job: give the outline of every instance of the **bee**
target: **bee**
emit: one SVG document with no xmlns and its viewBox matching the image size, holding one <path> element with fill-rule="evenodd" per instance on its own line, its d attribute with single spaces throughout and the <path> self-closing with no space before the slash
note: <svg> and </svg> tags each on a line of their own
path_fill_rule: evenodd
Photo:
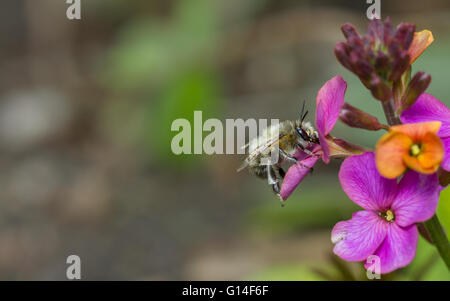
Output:
<svg viewBox="0 0 450 301">
<path fill-rule="evenodd" d="M 248 167 L 249 173 L 261 178 L 268 180 L 268 184 L 272 186 L 273 192 L 280 198 L 281 183 L 285 175 L 282 164 L 286 162 L 297 163 L 297 159 L 293 155 L 300 150 L 311 156 L 317 156 L 308 149 L 312 146 L 319 143 L 318 133 L 310 122 L 305 122 L 308 111 L 305 112 L 305 103 L 304 101 L 299 120 L 292 121 L 288 120 L 269 126 L 257 137 L 253 139 L 246 145 L 242 148 L 249 149 L 248 155 L 241 166 L 238 170 L 238 172 Z M 279 153 L 275 160 L 272 158 L 275 153 Z"/>
</svg>

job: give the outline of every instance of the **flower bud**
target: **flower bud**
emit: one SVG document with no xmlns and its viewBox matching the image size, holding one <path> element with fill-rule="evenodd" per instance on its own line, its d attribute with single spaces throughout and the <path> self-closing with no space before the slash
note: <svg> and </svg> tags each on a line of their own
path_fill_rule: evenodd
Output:
<svg viewBox="0 0 450 301">
<path fill-rule="evenodd" d="M 414 24 L 400 23 L 402 24 L 399 24 L 396 30 L 395 37 L 402 45 L 403 50 L 404 49 L 409 49 L 413 40 L 414 36 L 415 28 L 416 28 Z"/>
<path fill-rule="evenodd" d="M 379 50 L 377 53 L 375 60 L 375 68 L 379 73 L 383 74 L 387 73 L 390 67 L 390 63 L 388 55 L 383 52 L 384 51 Z"/>
<path fill-rule="evenodd" d="M 377 76 L 374 76 L 370 82 L 369 88 L 371 91 L 373 96 L 377 99 L 381 101 L 387 101 L 391 98 L 392 94 L 391 88 L 382 80 Z"/>
<path fill-rule="evenodd" d="M 374 69 L 366 60 L 357 54 L 359 53 L 352 52 L 350 55 L 350 61 L 352 65 L 354 68 L 354 72 L 367 87 L 368 82 L 373 74 L 374 74 Z"/>
<path fill-rule="evenodd" d="M 400 112 L 409 108 L 414 104 L 417 99 L 428 87 L 431 81 L 431 77 L 429 74 L 419 71 L 413 77 L 409 83 L 407 89 L 402 97 L 399 110 Z"/>
<path fill-rule="evenodd" d="M 368 25 L 366 36 L 373 42 L 382 40 L 384 35 L 383 32 L 383 26 L 384 28 L 382 21 L 379 19 L 373 19 Z M 390 23 L 390 19 L 387 19 L 386 22 Z M 387 39 L 387 34 L 386 37 Z"/>
<path fill-rule="evenodd" d="M 337 59 L 344 67 L 350 70 L 352 70 L 352 66 L 351 65 L 349 56 L 347 50 L 347 45 L 343 42 L 337 42 L 334 51 Z"/>
<path fill-rule="evenodd" d="M 347 39 L 351 37 L 358 37 L 359 39 L 359 35 L 357 32 L 355 28 L 352 24 L 348 23 L 345 24 L 341 26 L 341 30 L 343 34 Z"/>
<path fill-rule="evenodd" d="M 382 129 L 388 129 L 388 126 L 384 125 L 379 122 L 377 118 L 359 109 L 354 107 L 347 103 L 345 103 L 341 108 L 339 116 L 340 120 L 344 123 L 351 127 L 361 128 L 363 129 L 375 131 Z"/>
<path fill-rule="evenodd" d="M 407 51 L 405 50 L 401 51 L 399 50 L 394 59 L 392 65 L 392 69 L 389 75 L 388 80 L 392 82 L 399 80 L 402 75 L 408 68 L 410 64 L 410 58 Z"/>
</svg>

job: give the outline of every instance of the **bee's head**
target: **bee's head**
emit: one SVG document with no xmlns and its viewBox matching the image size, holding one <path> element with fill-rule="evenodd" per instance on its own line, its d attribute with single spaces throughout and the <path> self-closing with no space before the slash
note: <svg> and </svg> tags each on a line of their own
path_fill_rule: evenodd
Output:
<svg viewBox="0 0 450 301">
<path fill-rule="evenodd" d="M 306 130 L 307 129 L 305 129 L 300 125 L 299 124 L 296 128 L 296 132 L 298 137 L 306 141 L 310 141 L 310 138 Z"/>
<path fill-rule="evenodd" d="M 298 121 L 297 122 L 295 127 L 297 136 L 305 141 L 313 142 L 314 143 L 318 143 L 318 137 L 316 132 L 309 122 L 304 122 L 305 119 L 308 113 L 307 109 L 305 112 L 305 102 L 307 101 L 304 101 L 300 115 L 300 120 Z"/>
<path fill-rule="evenodd" d="M 309 122 L 305 122 L 299 121 L 296 124 L 295 128 L 297 136 L 302 140 L 314 143 L 319 144 L 319 141 L 317 132 Z"/>
</svg>

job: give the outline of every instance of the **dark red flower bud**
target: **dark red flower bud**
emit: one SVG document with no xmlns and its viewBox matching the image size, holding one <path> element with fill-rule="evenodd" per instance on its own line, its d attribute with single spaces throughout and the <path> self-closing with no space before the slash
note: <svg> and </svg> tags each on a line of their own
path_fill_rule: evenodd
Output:
<svg viewBox="0 0 450 301">
<path fill-rule="evenodd" d="M 380 123 L 377 118 L 359 109 L 354 107 L 347 103 L 344 103 L 340 111 L 339 117 L 341 121 L 351 127 L 361 128 L 363 129 L 375 131 L 382 129 L 388 129 L 388 126 Z"/>
<path fill-rule="evenodd" d="M 347 43 L 351 53 L 357 53 L 361 58 L 365 57 L 366 53 L 365 54 L 364 44 L 362 40 L 359 37 L 353 36 L 349 38 L 348 37 Z"/>
<path fill-rule="evenodd" d="M 338 61 L 346 68 L 350 70 L 352 70 L 352 66 L 351 65 L 350 60 L 347 49 L 348 48 L 346 43 L 342 42 L 338 42 L 335 47 L 334 49 L 335 55 Z"/>
<path fill-rule="evenodd" d="M 391 71 L 389 75 L 388 80 L 394 82 L 400 79 L 400 78 L 405 71 L 406 71 L 410 64 L 410 58 L 407 52 L 408 51 L 400 51 L 395 57 L 393 62 Z"/>
<path fill-rule="evenodd" d="M 387 17 L 384 23 L 383 32 L 383 43 L 387 45 L 395 34 L 395 33 L 390 17 Z"/>
<path fill-rule="evenodd" d="M 390 87 L 382 80 L 377 76 L 375 76 L 371 79 L 370 83 L 370 87 L 369 88 L 373 96 L 377 99 L 381 101 L 388 101 L 392 96 L 392 91 Z"/>
<path fill-rule="evenodd" d="M 409 83 L 405 92 L 401 100 L 400 106 L 399 110 L 400 112 L 409 108 L 414 104 L 417 99 L 428 87 L 431 81 L 431 77 L 429 74 L 419 71 L 414 75 Z"/>
<path fill-rule="evenodd" d="M 367 62 L 363 57 L 359 56 L 359 54 L 353 51 L 350 55 L 350 62 L 353 67 L 353 70 L 356 75 L 358 75 L 362 82 L 364 83 L 370 80 L 371 76 L 373 75 L 375 70 L 370 63 Z"/>
<path fill-rule="evenodd" d="M 351 37 L 355 37 L 360 38 L 358 33 L 357 32 L 355 28 L 352 24 L 348 23 L 345 24 L 341 26 L 341 30 L 343 33 L 345 37 L 345 38 L 349 39 Z"/>
<path fill-rule="evenodd" d="M 409 49 L 414 37 L 414 34 L 416 27 L 414 24 L 400 23 L 402 24 L 399 24 L 396 31 L 395 38 L 402 44 L 402 48 L 405 49 Z"/>
<path fill-rule="evenodd" d="M 370 22 L 369 23 L 367 31 L 367 35 L 369 38 L 371 40 L 375 42 L 376 41 L 382 41 L 383 39 L 383 24 L 381 20 L 379 19 L 374 19 Z"/>
<path fill-rule="evenodd" d="M 384 74 L 388 72 L 389 70 L 390 65 L 390 61 L 388 55 L 383 52 L 380 50 L 379 50 L 376 55 L 375 62 L 375 68 L 378 72 L 380 74 Z"/>
</svg>

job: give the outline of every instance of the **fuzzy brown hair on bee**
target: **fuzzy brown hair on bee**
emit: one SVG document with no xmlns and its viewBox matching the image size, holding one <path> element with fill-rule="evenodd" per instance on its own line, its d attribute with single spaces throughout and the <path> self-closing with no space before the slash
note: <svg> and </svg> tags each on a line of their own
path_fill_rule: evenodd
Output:
<svg viewBox="0 0 450 301">
<path fill-rule="evenodd" d="M 259 136 L 253 139 L 244 147 L 249 149 L 249 153 L 238 171 L 247 168 L 249 173 L 261 178 L 266 179 L 276 195 L 281 199 L 280 194 L 280 189 L 285 173 L 281 165 L 287 161 L 293 163 L 297 163 L 297 159 L 293 155 L 300 150 L 309 155 L 315 155 L 308 150 L 313 144 L 319 144 L 318 134 L 310 122 L 304 121 L 308 113 L 304 111 L 305 103 L 303 105 L 299 120 L 293 121 L 287 120 L 270 126 L 263 130 Z M 274 159 L 273 153 L 279 154 Z"/>
</svg>

